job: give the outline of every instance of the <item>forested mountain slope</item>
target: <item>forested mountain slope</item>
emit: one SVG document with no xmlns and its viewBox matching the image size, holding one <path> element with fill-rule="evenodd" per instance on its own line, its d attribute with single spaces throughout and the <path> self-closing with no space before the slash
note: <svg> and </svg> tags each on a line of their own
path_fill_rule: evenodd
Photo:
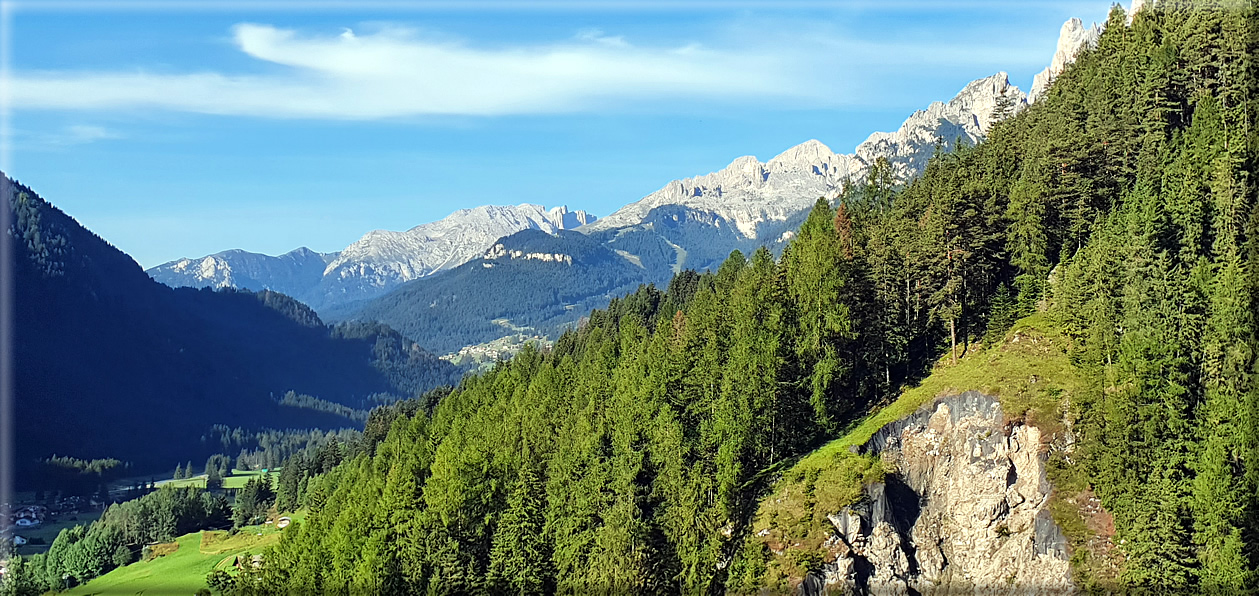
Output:
<svg viewBox="0 0 1259 596">
<path fill-rule="evenodd" d="M 20 480 L 32 480 L 37 461 L 55 454 L 89 459 L 112 457 L 133 463 L 139 473 L 163 469 L 191 458 L 209 455 L 199 439 L 216 424 L 253 429 L 267 427 L 344 426 L 350 422 L 329 414 L 281 405 L 275 400 L 289 390 L 361 409 L 372 393 L 390 393 L 403 397 L 458 380 L 460 372 L 384 326 L 359 324 L 328 328 L 311 309 L 280 293 L 173 289 L 152 281 L 134 261 L 22 185 L 3 178 L 4 204 L 13 216 L 8 239 L 14 274 L 15 446 Z"/>
<path fill-rule="evenodd" d="M 1026 497 L 1050 493 L 1026 482 L 1044 471 L 1064 497 L 1046 510 L 1010 504 L 1007 528 L 957 528 L 1001 553 L 1003 540 L 1018 541 L 1053 560 L 1010 559 L 1012 582 L 1044 592 L 1072 581 L 1078 586 L 1191 593 L 1255 591 L 1259 561 L 1259 394 L 1255 381 L 1259 213 L 1256 198 L 1259 20 L 1251 3 L 1167 1 L 1148 4 L 1131 21 L 1116 7 L 1094 50 L 1086 51 L 1033 106 L 994 128 L 986 142 L 932 159 L 923 175 L 895 193 L 877 181 L 816 205 L 781 256 L 732 254 L 715 273 L 680 272 L 663 292 L 649 286 L 611 304 L 544 353 L 528 350 L 484 375 L 469 377 L 431 411 L 399 412 L 369 451 L 306 484 L 311 514 L 229 592 L 276 595 L 296 589 L 329 593 L 758 593 L 840 582 L 838 541 L 865 535 L 862 514 L 879 502 L 877 482 L 901 473 L 909 486 L 923 459 L 872 459 L 919 419 L 931 423 L 941 404 L 958 410 L 937 420 L 951 438 L 975 428 L 980 457 L 1015 452 L 1006 438 L 1025 443 L 1006 488 Z M 871 579 L 940 577 L 992 562 L 931 555 L 883 549 L 899 558 L 853 560 L 855 590 L 871 589 Z M 1114 526 L 1109 545 L 1089 542 L 1101 532 L 1080 517 L 1104 513 Z M 794 482 L 804 512 L 773 510 Z M 985 575 L 976 589 L 1010 590 L 1010 579 Z M 948 496 L 918 514 L 947 517 Z M 841 470 L 846 454 L 866 466 Z M 1028 341 L 1048 351 L 1007 348 Z M 979 390 L 938 404 L 934 398 Z"/>
<path fill-rule="evenodd" d="M 560 229 L 551 234 L 536 230 L 525 230 L 499 240 L 480 256 L 448 272 L 406 284 L 383 297 L 369 302 L 355 316 L 356 320 L 381 321 L 436 352 L 453 352 L 464 346 L 479 343 L 513 333 L 518 329 L 555 336 L 590 310 L 651 280 L 645 269 L 584 234 Z"/>
</svg>

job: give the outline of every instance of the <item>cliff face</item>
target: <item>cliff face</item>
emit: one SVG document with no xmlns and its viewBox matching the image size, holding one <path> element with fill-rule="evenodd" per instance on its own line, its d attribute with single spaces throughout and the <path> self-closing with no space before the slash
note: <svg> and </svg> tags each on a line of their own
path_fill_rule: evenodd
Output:
<svg viewBox="0 0 1259 596">
<path fill-rule="evenodd" d="M 1051 487 L 1046 479 L 1046 448 L 1039 428 L 1005 419 L 997 399 L 973 391 L 937 399 L 913 414 L 883 428 L 856 451 L 881 457 L 888 472 L 883 482 L 866 486 L 862 500 L 828 517 L 836 533 L 822 545 L 830 555 L 820 571 L 808 575 L 800 588 L 806 594 L 839 593 L 880 594 L 938 594 L 983 593 L 1060 594 L 1073 592 L 1066 540 L 1047 509 Z"/>
</svg>

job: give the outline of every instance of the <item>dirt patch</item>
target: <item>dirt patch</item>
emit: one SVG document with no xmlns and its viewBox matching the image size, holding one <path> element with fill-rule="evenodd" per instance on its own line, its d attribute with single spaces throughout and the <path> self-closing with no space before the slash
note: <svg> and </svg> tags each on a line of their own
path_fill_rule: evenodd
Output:
<svg viewBox="0 0 1259 596">
<path fill-rule="evenodd" d="M 172 542 L 168 543 L 162 543 L 150 545 L 148 551 L 150 558 L 155 558 L 169 555 L 174 553 L 180 548 L 178 542 Z"/>
<path fill-rule="evenodd" d="M 202 553 L 211 554 L 215 553 L 218 547 L 227 537 L 227 533 L 222 531 L 203 531 L 201 534 L 200 549 Z"/>
<path fill-rule="evenodd" d="M 1093 586 L 1112 586 L 1117 578 L 1124 560 L 1123 554 L 1114 544 L 1115 528 L 1113 516 L 1102 505 L 1100 500 L 1090 488 L 1071 495 L 1057 495 L 1064 504 L 1074 509 L 1086 529 L 1085 533 L 1076 531 L 1072 546 L 1077 552 L 1073 553 L 1073 560 L 1078 567 L 1076 572 L 1083 572 L 1087 579 L 1087 583 Z"/>
</svg>

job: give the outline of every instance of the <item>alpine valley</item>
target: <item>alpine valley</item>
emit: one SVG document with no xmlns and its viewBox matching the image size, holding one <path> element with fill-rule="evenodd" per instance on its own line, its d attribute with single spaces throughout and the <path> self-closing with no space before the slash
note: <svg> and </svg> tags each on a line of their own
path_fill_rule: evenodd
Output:
<svg viewBox="0 0 1259 596">
<path fill-rule="evenodd" d="M 282 595 L 717 594 L 732 595 L 1259 594 L 1259 8 L 1245 0 L 1155 0 L 1112 7 L 1104 25 L 1063 24 L 1056 54 L 1025 96 L 1003 73 L 971 82 L 953 98 L 915 113 L 895 132 L 873 134 L 848 155 L 809 140 L 765 161 L 742 156 L 717 172 L 672 182 L 604 217 L 534 205 L 477 207 L 401 232 L 374 231 L 336 254 L 299 249 L 277 257 L 234 251 L 168 263 L 147 271 L 24 185 L 3 177 L 14 291 L 15 460 L 24 492 L 0 547 L 0 595 L 143 593 L 248 596 Z M 512 353 L 474 371 L 450 362 L 477 345 Z M 17 537 L 46 521 L 65 525 L 40 546 Z M 378 40 L 346 30 L 335 44 L 375 52 Z M 126 481 L 126 473 L 164 477 L 161 482 Z M 598 39 L 601 48 L 625 48 L 621 39 Z"/>
</svg>

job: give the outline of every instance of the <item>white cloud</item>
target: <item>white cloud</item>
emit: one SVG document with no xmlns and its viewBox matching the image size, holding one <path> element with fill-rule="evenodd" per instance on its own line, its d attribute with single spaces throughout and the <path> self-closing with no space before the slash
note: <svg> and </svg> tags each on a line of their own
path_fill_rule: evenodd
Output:
<svg viewBox="0 0 1259 596">
<path fill-rule="evenodd" d="M 101 126 L 83 124 L 65 125 L 64 127 L 47 132 L 9 131 L 15 144 L 29 148 L 44 149 L 56 149 L 93 143 L 99 141 L 123 138 L 121 134 Z"/>
<path fill-rule="evenodd" d="M 91 125 L 69 125 L 64 128 L 60 138 L 63 144 L 83 144 L 103 140 L 120 138 L 122 136 L 101 126 Z"/>
<path fill-rule="evenodd" d="M 955 43 L 875 41 L 848 38 L 826 25 L 760 21 L 730 28 L 717 44 L 639 45 L 597 29 L 580 30 L 570 39 L 544 44 L 481 47 L 435 34 L 386 25 L 365 34 L 348 29 L 312 36 L 268 25 L 241 23 L 232 29 L 236 49 L 259 62 L 261 75 L 209 71 L 173 73 L 143 71 L 17 71 L 3 87 L 9 106 L 19 110 L 87 110 L 154 109 L 212 114 L 289 118 L 372 119 L 440 115 L 500 115 L 580 112 L 643 106 L 730 102 L 810 107 L 882 103 L 898 82 L 925 70 L 938 72 L 963 65 L 1008 69 L 1013 61 L 1040 63 L 1049 59 L 1039 47 L 995 48 L 965 37 Z"/>
<path fill-rule="evenodd" d="M 93 109 L 154 108 L 203 113 L 259 116 L 364 119 L 422 115 L 488 115 L 584 111 L 624 102 L 679 99 L 811 98 L 818 90 L 803 83 L 803 72 L 786 53 L 711 49 L 696 44 L 674 47 L 642 47 L 592 31 L 572 40 L 556 44 L 484 49 L 457 42 L 429 40 L 401 28 L 359 35 L 348 29 L 332 36 L 301 36 L 295 31 L 257 24 L 239 24 L 233 30 L 236 47 L 259 61 L 287 67 L 277 74 L 236 75 L 213 72 L 182 73 L 29 71 L 15 74 L 5 86 L 9 105 L 17 109 Z"/>
</svg>

